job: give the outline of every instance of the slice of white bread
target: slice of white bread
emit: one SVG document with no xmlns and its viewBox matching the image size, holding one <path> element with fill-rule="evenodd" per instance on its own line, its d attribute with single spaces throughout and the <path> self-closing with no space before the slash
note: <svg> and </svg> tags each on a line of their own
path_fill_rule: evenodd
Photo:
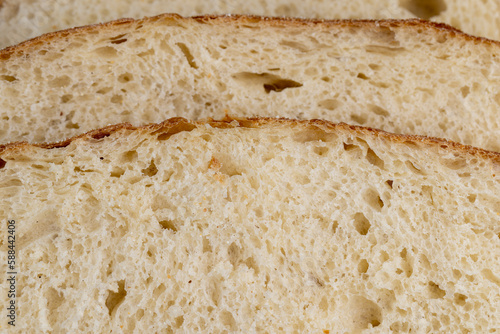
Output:
<svg viewBox="0 0 500 334">
<path fill-rule="evenodd" d="M 224 117 L 225 113 L 238 116 L 277 116 L 308 119 L 317 118 L 369 126 L 397 133 L 414 133 L 446 138 L 500 152 L 500 43 L 471 37 L 446 26 L 414 20 L 404 21 L 319 21 L 249 17 L 211 17 L 183 18 L 172 14 L 141 20 L 122 20 L 103 25 L 80 28 L 46 35 L 0 52 L 0 142 L 25 140 L 38 142 L 57 141 L 111 124 L 130 122 L 134 125 L 160 122 L 170 117 L 180 116 L 194 119 Z"/>
<path fill-rule="evenodd" d="M 6 219 L 15 220 L 18 257 L 17 330 L 23 332 L 86 333 L 251 332 L 357 333 L 366 328 L 375 333 L 401 332 L 486 333 L 500 328 L 500 154 L 424 137 L 398 136 L 370 129 L 318 121 L 299 121 L 265 119 L 196 123 L 174 118 L 163 123 L 135 129 L 130 126 L 113 126 L 60 144 L 34 146 L 18 144 L 0 148 L 0 212 L 3 235 L 7 235 Z M 2 238 L 2 258 L 6 258 L 6 238 Z M 0 293 L 2 305 L 8 305 L 7 293 Z"/>
<path fill-rule="evenodd" d="M 166 13 L 175 13 L 185 16 L 212 14 L 248 14 L 270 16 L 289 16 L 322 19 L 396 19 L 421 18 L 449 24 L 470 34 L 496 39 L 500 39 L 500 2 L 496 0 L 337 0 L 230 0 L 146 0 L 89 0 L 85 1 L 65 0 L 2 0 L 0 4 L 0 48 L 18 43 L 41 34 L 57 30 L 109 21 L 126 17 L 139 18 Z"/>
</svg>

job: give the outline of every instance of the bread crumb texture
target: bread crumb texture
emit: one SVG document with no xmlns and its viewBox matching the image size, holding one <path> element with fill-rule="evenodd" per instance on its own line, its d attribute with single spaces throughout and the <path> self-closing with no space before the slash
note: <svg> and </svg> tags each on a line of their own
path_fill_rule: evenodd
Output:
<svg viewBox="0 0 500 334">
<path fill-rule="evenodd" d="M 318 118 L 378 128 L 397 133 L 415 133 L 448 139 L 500 152 L 500 119 L 497 112 L 500 107 L 500 44 L 467 36 L 449 28 L 421 21 L 341 22 L 322 22 L 270 19 L 251 17 L 218 17 L 182 18 L 173 14 L 135 21 L 126 20 L 49 35 L 3 51 L 0 56 L 0 143 L 26 140 L 32 142 L 58 141 L 110 124 L 125 122 L 140 125 L 180 116 L 192 119 L 221 118 L 227 113 L 240 117 L 273 116 L 307 119 Z"/>
<path fill-rule="evenodd" d="M 0 154 L 0 214 L 5 235 L 7 218 L 16 220 L 19 267 L 17 330 L 26 333 L 110 333 L 199 332 L 210 333 L 251 332 L 300 332 L 336 333 L 353 332 L 480 333 L 493 332 L 500 327 L 500 179 L 498 156 L 465 151 L 441 143 L 423 142 L 348 127 L 283 121 L 217 126 L 179 122 L 176 127 L 160 126 L 136 130 L 122 129 L 101 138 L 82 137 L 63 147 L 49 149 L 31 146 L 8 148 Z M 1 239 L 2 258 L 6 258 L 6 242 Z M 1 293 L 2 306 L 7 304 L 7 293 Z M 7 283 L 2 279 L 0 286 L 4 292 Z"/>
<path fill-rule="evenodd" d="M 4 32 L 0 39 L 0 48 L 15 44 L 44 33 L 62 29 L 108 21 L 125 17 L 138 18 L 166 13 L 177 13 L 184 16 L 211 14 L 246 14 L 272 16 L 287 16 L 323 19 L 396 19 L 418 18 L 447 23 L 470 34 L 500 40 L 500 4 L 495 0 L 384 0 L 358 1 L 339 0 L 333 1 L 311 0 L 306 1 L 290 0 L 269 0 L 265 1 L 253 0 L 213 0 L 209 1 L 197 0 L 171 0 L 167 1 L 157 0 L 116 0 L 112 1 L 90 0 L 83 4 L 69 0 L 54 0 L 50 1 L 34 0 L 3 0 L 0 6 L 0 30 Z"/>
</svg>

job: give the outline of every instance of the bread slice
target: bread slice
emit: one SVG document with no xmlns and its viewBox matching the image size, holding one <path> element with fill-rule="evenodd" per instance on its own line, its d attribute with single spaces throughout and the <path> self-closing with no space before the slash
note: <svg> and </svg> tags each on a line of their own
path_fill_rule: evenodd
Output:
<svg viewBox="0 0 500 334">
<path fill-rule="evenodd" d="M 310 332 L 408 332 L 490 332 L 500 327 L 500 154 L 424 137 L 393 135 L 370 129 L 318 121 L 301 121 L 261 119 L 199 123 L 174 118 L 163 123 L 140 128 L 124 125 L 110 127 L 55 145 L 12 145 L 0 148 L 0 211 L 6 236 L 6 219 L 15 220 L 19 265 L 16 330 L 24 332 L 149 333 L 158 332 Z M 8 305 L 7 293 L 1 293 L 2 305 Z M 6 253 L 6 241 L 2 238 L 2 252 Z"/>
<path fill-rule="evenodd" d="M 269 116 L 311 119 L 317 118 L 369 126 L 399 133 L 414 133 L 446 138 L 500 152 L 500 74 L 500 43 L 468 36 L 446 26 L 414 20 L 403 21 L 318 21 L 237 16 L 184 18 L 172 14 L 141 20 L 122 20 L 102 25 L 85 27 L 46 35 L 0 52 L 0 142 L 25 140 L 37 142 L 57 141 L 111 124 L 126 122 L 138 125 L 162 121 L 170 117 L 180 116 L 193 119 L 222 118 L 227 113 L 238 116 Z"/>
<path fill-rule="evenodd" d="M 211 14 L 247 14 L 271 16 L 289 16 L 322 19 L 396 19 L 420 18 L 446 23 L 471 34 L 500 40 L 500 2 L 496 0 L 375 0 L 368 1 L 360 0 L 355 1 L 343 0 L 310 0 L 306 1 L 296 0 L 213 0 L 209 1 L 201 0 L 112 0 L 88 0 L 84 2 L 69 0 L 3 0 L 3 7 L 0 0 L 0 29 L 3 33 L 0 37 L 0 48 L 19 43 L 27 39 L 52 31 L 113 20 L 125 17 L 138 18 L 166 13 L 177 13 L 184 16 Z"/>
</svg>

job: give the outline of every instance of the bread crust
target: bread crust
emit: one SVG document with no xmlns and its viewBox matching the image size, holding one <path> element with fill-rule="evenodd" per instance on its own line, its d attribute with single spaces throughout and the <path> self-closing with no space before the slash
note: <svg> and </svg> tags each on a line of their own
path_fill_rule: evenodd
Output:
<svg viewBox="0 0 500 334">
<path fill-rule="evenodd" d="M 195 22 L 204 24 L 221 25 L 234 25 L 251 24 L 263 27 L 285 27 L 289 28 L 302 27 L 319 29 L 344 28 L 369 29 L 392 28 L 414 30 L 416 34 L 425 31 L 447 37 L 459 38 L 479 44 L 500 46 L 500 42 L 481 37 L 472 36 L 446 24 L 417 19 L 365 20 L 335 20 L 256 16 L 250 15 L 210 15 L 187 17 L 183 17 L 177 14 L 162 14 L 157 16 L 140 19 L 125 18 L 105 23 L 83 26 L 49 33 L 39 36 L 16 45 L 10 46 L 0 51 L 0 60 L 6 60 L 14 56 L 20 56 L 30 52 L 34 48 L 47 47 L 47 43 L 97 31 L 115 30 L 119 31 L 121 27 L 128 27 L 132 25 L 143 25 L 160 21 L 167 23 L 177 22 L 179 24 Z"/>
<path fill-rule="evenodd" d="M 396 134 L 373 128 L 351 125 L 344 123 L 335 123 L 325 120 L 316 119 L 308 120 L 299 120 L 283 118 L 268 118 L 264 117 L 250 118 L 235 118 L 228 116 L 221 120 L 192 121 L 181 117 L 172 118 L 159 123 L 135 127 L 128 123 L 117 124 L 94 130 L 78 136 L 54 143 L 41 143 L 35 144 L 24 142 L 12 143 L 0 146 L 0 160 L 5 156 L 29 151 L 35 148 L 54 149 L 68 146 L 75 140 L 98 140 L 121 132 L 136 131 L 145 135 L 151 135 L 157 133 L 173 134 L 185 131 L 190 131 L 194 128 L 209 125 L 215 128 L 230 128 L 237 127 L 248 128 L 277 127 L 281 126 L 302 128 L 304 130 L 319 129 L 327 133 L 333 133 L 338 131 L 349 132 L 355 135 L 361 135 L 390 141 L 396 144 L 408 143 L 431 148 L 443 149 L 461 155 L 468 155 L 491 161 L 500 168 L 500 153 L 491 151 L 438 138 L 416 135 Z"/>
</svg>

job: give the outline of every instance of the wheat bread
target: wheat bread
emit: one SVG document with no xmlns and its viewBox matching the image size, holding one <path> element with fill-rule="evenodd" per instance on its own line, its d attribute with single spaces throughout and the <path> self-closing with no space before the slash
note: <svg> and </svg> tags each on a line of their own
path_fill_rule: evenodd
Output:
<svg viewBox="0 0 500 334">
<path fill-rule="evenodd" d="M 500 3 L 496 0 L 374 0 L 367 1 L 331 0 L 310 0 L 306 1 L 292 0 L 213 0 L 209 1 L 199 0 L 140 0 L 89 0 L 84 2 L 69 0 L 4 0 L 2 6 L 0 1 L 0 29 L 3 33 L 0 37 L 0 48 L 15 44 L 48 32 L 79 26 L 109 21 L 125 17 L 138 18 L 166 13 L 175 13 L 185 16 L 212 14 L 248 14 L 270 16 L 289 16 L 322 19 L 397 19 L 420 18 L 449 24 L 470 34 L 500 40 Z"/>
<path fill-rule="evenodd" d="M 318 118 L 379 128 L 395 133 L 415 133 L 445 138 L 500 152 L 500 78 L 499 43 L 466 35 L 447 26 L 415 20 L 401 21 L 322 21 L 235 16 L 184 18 L 172 14 L 141 20 L 124 20 L 49 34 L 0 52 L 0 142 L 27 141 L 35 142 L 58 141 L 110 124 L 129 122 L 136 125 L 162 121 L 170 117 L 180 116 L 193 119 L 220 118 L 227 114 L 244 117 L 265 116 L 311 119 Z"/>
<path fill-rule="evenodd" d="M 18 271 L 18 309 L 16 329 L 24 333 L 57 332 L 85 333 L 222 332 L 367 332 L 492 332 L 500 327 L 500 154 L 430 138 L 393 135 L 375 130 L 326 122 L 259 119 L 197 123 L 180 119 L 136 129 L 129 125 L 114 126 L 53 145 L 14 144 L 0 148 L 0 215 L 5 236 L 7 219 L 16 220 Z M 1 239 L 2 259 L 6 252 L 6 240 Z M 7 305 L 7 293 L 0 293 L 2 305 Z M 2 292 L 8 284 L 2 279 Z"/>
</svg>

